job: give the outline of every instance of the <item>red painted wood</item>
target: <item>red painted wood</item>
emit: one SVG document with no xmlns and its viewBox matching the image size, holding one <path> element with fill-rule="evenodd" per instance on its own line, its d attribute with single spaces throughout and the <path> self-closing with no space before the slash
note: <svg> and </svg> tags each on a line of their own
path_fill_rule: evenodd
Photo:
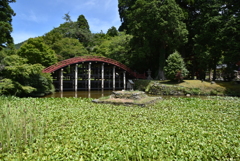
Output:
<svg viewBox="0 0 240 161">
<path fill-rule="evenodd" d="M 94 61 L 106 63 L 114 65 L 126 71 L 131 75 L 135 77 L 135 78 L 144 79 L 146 78 L 145 74 L 139 74 L 135 72 L 134 72 L 129 68 L 125 65 L 115 60 L 109 58 L 97 56 L 83 56 L 79 57 L 76 57 L 64 60 L 57 63 L 44 69 L 43 72 L 44 73 L 51 73 L 55 71 L 60 69 L 69 65 L 76 64 L 82 62 L 94 62 Z"/>
</svg>

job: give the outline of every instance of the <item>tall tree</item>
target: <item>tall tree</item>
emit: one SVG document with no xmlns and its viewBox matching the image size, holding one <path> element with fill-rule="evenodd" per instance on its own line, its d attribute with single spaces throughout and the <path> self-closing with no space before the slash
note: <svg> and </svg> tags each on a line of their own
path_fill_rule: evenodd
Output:
<svg viewBox="0 0 240 161">
<path fill-rule="evenodd" d="M 77 20 L 77 24 L 78 28 L 85 30 L 91 31 L 90 30 L 90 28 L 88 22 L 85 17 L 84 15 L 79 15 L 78 19 Z"/>
<path fill-rule="evenodd" d="M 12 16 L 15 16 L 15 14 L 11 7 L 10 8 L 9 3 L 12 3 L 16 1 L 14 0 L 1 0 L 0 3 L 0 50 L 7 47 L 13 47 L 13 40 L 11 36 L 11 33 L 13 30 L 11 23 L 12 21 Z"/>
<path fill-rule="evenodd" d="M 85 45 L 86 47 L 91 40 L 91 32 L 90 32 L 88 23 L 84 16 L 82 15 L 79 16 L 77 21 L 76 22 L 72 21 L 70 16 L 69 14 L 65 14 L 64 18 L 62 18 L 66 20 L 66 22 L 62 24 L 61 23 L 59 27 L 53 29 L 51 32 L 57 32 L 63 35 L 63 37 L 74 38 L 79 40 L 79 42 L 83 43 L 84 47 Z"/>
<path fill-rule="evenodd" d="M 129 33 L 133 35 L 132 46 L 136 52 L 136 57 L 141 63 L 145 65 L 145 68 L 151 68 L 151 70 L 155 71 L 158 79 L 165 79 L 163 69 L 165 64 L 165 60 L 167 56 L 167 51 L 171 52 L 178 48 L 182 45 L 187 42 L 187 36 L 188 32 L 185 23 L 183 22 L 184 18 L 184 15 L 180 7 L 176 4 L 175 0 L 162 1 L 156 0 L 151 1 L 149 0 L 137 0 L 131 8 L 131 12 L 126 11 L 127 15 L 123 15 L 127 17 L 127 28 Z"/>
<path fill-rule="evenodd" d="M 222 10 L 221 12 L 223 17 L 223 21 L 224 25 L 222 31 L 223 40 L 222 47 L 224 50 L 224 63 L 228 64 L 228 68 L 230 68 L 230 71 L 236 70 L 236 64 L 239 60 L 240 62 L 240 52 L 239 54 L 240 48 L 240 24 L 239 26 L 240 20 L 240 1 L 236 0 L 222 0 L 223 2 Z"/>
<path fill-rule="evenodd" d="M 128 21 L 129 23 L 128 17 L 127 15 L 132 11 L 132 7 L 135 3 L 138 0 L 118 0 L 118 9 L 120 17 L 122 23 L 120 27 L 119 26 L 119 31 L 124 31 L 125 29 L 128 33 Z"/>
</svg>

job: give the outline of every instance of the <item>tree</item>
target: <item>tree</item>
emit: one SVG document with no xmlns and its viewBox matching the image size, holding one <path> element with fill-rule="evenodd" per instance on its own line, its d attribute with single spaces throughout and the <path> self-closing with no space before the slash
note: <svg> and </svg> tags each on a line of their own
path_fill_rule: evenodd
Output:
<svg viewBox="0 0 240 161">
<path fill-rule="evenodd" d="M 169 55 L 169 56 L 166 61 L 167 65 L 164 68 L 165 73 L 168 79 L 173 80 L 171 81 L 177 80 L 179 82 L 183 80 L 183 76 L 184 77 L 188 74 L 188 70 L 186 69 L 184 61 L 180 54 L 176 51 L 173 54 Z"/>
<path fill-rule="evenodd" d="M 213 76 L 213 80 L 215 80 L 216 76 L 216 67 L 223 55 L 223 48 L 221 47 L 222 43 L 222 38 L 221 31 L 223 27 L 223 23 L 222 18 L 223 18 L 219 11 L 221 10 L 222 5 L 221 1 L 215 0 L 214 0 L 210 2 L 210 3 L 205 1 L 203 2 L 204 3 L 198 4 L 199 10 L 198 8 L 199 12 L 198 18 L 194 21 L 195 25 L 196 33 L 194 41 L 195 43 L 195 49 L 197 53 L 196 57 L 199 63 L 200 64 L 204 67 L 208 67 L 209 70 L 211 74 L 212 69 L 214 72 Z"/>
<path fill-rule="evenodd" d="M 128 25 L 130 20 L 128 20 L 128 14 L 131 13 L 132 9 L 132 7 L 135 3 L 138 0 L 118 0 L 118 9 L 120 17 L 120 19 L 122 23 L 120 27 L 119 26 L 119 31 L 127 31 L 128 34 L 130 32 L 128 32 L 129 30 Z"/>
<path fill-rule="evenodd" d="M 108 35 L 112 37 L 117 36 L 118 35 L 118 31 L 117 31 L 116 27 L 112 26 L 109 30 L 108 28 L 107 35 Z"/>
<path fill-rule="evenodd" d="M 104 56 L 109 58 L 117 60 L 122 63 L 130 67 L 133 67 L 135 63 L 133 61 L 132 55 L 130 52 L 131 49 L 129 44 L 132 37 L 131 35 L 127 34 L 124 32 L 119 32 L 119 35 L 117 36 L 111 37 L 108 39 L 104 39 L 99 45 L 95 46 L 94 50 L 93 51 L 95 54 L 96 55 Z"/>
<path fill-rule="evenodd" d="M 84 15 L 80 15 L 77 20 L 77 24 L 78 28 L 83 29 L 81 30 L 86 30 L 90 32 L 90 28 L 88 22 L 85 17 Z"/>
<path fill-rule="evenodd" d="M 224 5 L 221 5 L 224 7 L 222 7 L 223 27 L 221 31 L 222 37 L 222 41 L 221 47 L 223 48 L 224 52 L 223 57 L 224 55 L 224 61 L 228 66 L 228 70 L 233 73 L 233 70 L 237 70 L 237 68 L 236 64 L 240 59 L 240 24 L 239 26 L 240 18 L 240 1 L 234 0 L 222 0 Z"/>
<path fill-rule="evenodd" d="M 42 73 L 42 71 L 45 67 L 40 64 L 27 64 L 25 63 L 29 60 L 19 57 L 21 56 L 15 55 L 9 55 L 11 56 L 6 56 L 3 60 L 4 68 L 2 72 L 3 78 L 1 81 L 0 86 L 0 94 L 14 95 L 19 96 L 27 96 L 40 95 L 44 95 L 53 92 L 54 88 L 52 84 L 52 79 L 49 73 Z"/>
<path fill-rule="evenodd" d="M 64 18 L 66 21 L 66 22 L 62 24 L 61 23 L 59 27 L 53 29 L 53 32 L 57 32 L 64 36 L 65 37 L 78 39 L 84 46 L 87 46 L 89 42 L 90 42 L 92 37 L 91 32 L 90 32 L 88 23 L 84 16 L 82 15 L 79 16 L 77 21 L 75 22 L 72 21 L 70 15 L 66 13 Z"/>
<path fill-rule="evenodd" d="M 11 7 L 10 8 L 9 3 L 12 3 L 16 1 L 14 0 L 1 0 L 0 3 L 0 50 L 7 47 L 13 47 L 13 40 L 11 36 L 12 28 L 11 21 L 12 23 L 12 16 L 15 16 L 15 14 Z"/>
<path fill-rule="evenodd" d="M 44 41 L 44 43 L 48 45 L 48 46 L 52 48 L 53 45 L 57 42 L 64 38 L 63 35 L 55 30 L 51 30 L 51 31 L 43 35 L 42 37 Z"/>
<path fill-rule="evenodd" d="M 88 53 L 88 52 L 84 47 L 77 39 L 69 38 L 63 38 L 52 45 L 52 49 L 54 50 L 58 57 L 58 61 L 59 61 L 71 58 L 73 57 L 87 55 Z"/>
<path fill-rule="evenodd" d="M 171 52 L 178 48 L 182 45 L 187 42 L 187 36 L 188 32 L 185 23 L 183 22 L 184 18 L 184 15 L 181 9 L 174 0 L 163 1 L 155 0 L 151 1 L 145 0 L 137 0 L 133 5 L 129 7 L 130 11 L 127 10 L 123 16 L 127 18 L 127 32 L 133 35 L 131 43 L 132 48 L 135 50 L 136 56 L 142 66 L 144 65 L 146 69 L 150 68 L 152 71 L 155 71 L 158 79 L 164 79 L 164 75 L 163 70 L 165 64 L 165 60 L 168 53 L 167 52 Z"/>
<path fill-rule="evenodd" d="M 37 64 L 37 63 L 41 64 L 46 67 L 47 67 L 56 63 L 57 61 L 57 57 L 54 51 L 49 46 L 45 44 L 43 39 L 42 37 L 38 37 L 36 38 L 30 38 L 27 42 L 22 45 L 18 52 L 18 56 L 19 55 L 22 57 L 27 59 L 29 64 Z"/>
</svg>

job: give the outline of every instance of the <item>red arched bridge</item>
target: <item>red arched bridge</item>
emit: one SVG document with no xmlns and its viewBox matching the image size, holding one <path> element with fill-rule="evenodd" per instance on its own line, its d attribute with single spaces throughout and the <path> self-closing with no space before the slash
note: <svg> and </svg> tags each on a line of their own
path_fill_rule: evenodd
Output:
<svg viewBox="0 0 240 161">
<path fill-rule="evenodd" d="M 66 90 L 73 90 L 78 91 L 76 90 L 107 89 L 126 89 L 126 79 L 144 79 L 146 78 L 145 74 L 139 74 L 133 71 L 125 65 L 115 60 L 108 58 L 96 56 L 82 56 L 80 57 L 76 57 L 64 60 L 57 63 L 51 66 L 50 66 L 43 70 L 44 73 L 52 73 L 53 79 L 54 77 L 54 82 L 55 88 L 61 91 Z"/>
</svg>

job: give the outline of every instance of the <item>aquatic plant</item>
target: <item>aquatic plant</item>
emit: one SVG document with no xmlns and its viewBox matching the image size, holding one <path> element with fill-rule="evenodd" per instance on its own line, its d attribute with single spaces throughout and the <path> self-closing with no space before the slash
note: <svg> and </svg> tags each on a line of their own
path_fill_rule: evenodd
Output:
<svg viewBox="0 0 240 161">
<path fill-rule="evenodd" d="M 172 98 L 163 100 L 155 104 L 144 107 L 130 106 L 118 106 L 106 104 L 97 104 L 91 103 L 91 99 L 67 98 L 30 98 L 0 97 L 0 160 L 240 160 L 240 142 L 239 144 L 240 132 L 239 109 L 240 99 L 231 97 L 208 97 L 204 99 L 198 98 Z"/>
</svg>

